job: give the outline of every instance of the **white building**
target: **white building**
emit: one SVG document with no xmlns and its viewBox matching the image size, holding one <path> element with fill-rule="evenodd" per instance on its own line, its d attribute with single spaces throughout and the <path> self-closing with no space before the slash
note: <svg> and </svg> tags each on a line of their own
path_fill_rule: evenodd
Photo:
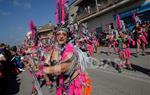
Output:
<svg viewBox="0 0 150 95">
<path fill-rule="evenodd" d="M 97 32 L 102 32 L 100 31 L 106 30 L 108 29 L 107 25 L 111 23 L 113 23 L 116 28 L 116 23 L 115 18 L 116 20 L 116 15 L 118 14 L 120 15 L 122 20 L 124 20 L 125 24 L 128 26 L 132 26 L 133 22 L 132 20 L 132 16 L 134 12 L 139 16 L 142 21 L 150 21 L 150 0 L 75 0 L 70 6 L 70 17 L 69 17 L 70 19 L 72 14 L 74 18 L 75 16 L 76 18 L 76 20 L 80 23 L 87 23 L 87 25 L 90 33 L 93 29 L 96 29 Z"/>
</svg>

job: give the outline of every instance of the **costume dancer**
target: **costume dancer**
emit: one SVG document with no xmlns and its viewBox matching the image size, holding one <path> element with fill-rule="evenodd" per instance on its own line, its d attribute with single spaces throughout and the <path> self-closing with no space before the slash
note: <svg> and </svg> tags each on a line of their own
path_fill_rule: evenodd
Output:
<svg viewBox="0 0 150 95">
<path fill-rule="evenodd" d="M 106 38 L 108 42 L 108 54 L 112 53 L 111 52 L 110 50 L 112 46 L 113 48 L 115 53 L 117 53 L 116 41 L 118 37 L 118 31 L 116 29 L 115 30 L 113 25 L 112 22 L 109 26 L 109 33 L 106 37 Z"/>
<path fill-rule="evenodd" d="M 130 43 L 132 43 L 132 45 L 135 45 L 135 43 L 133 39 L 124 32 L 119 34 L 121 35 L 120 36 L 117 41 L 118 41 L 118 48 L 119 62 L 117 65 L 118 65 L 118 72 L 121 73 L 122 71 L 122 67 L 123 69 L 126 65 L 127 67 L 127 68 L 132 70 L 132 67 L 130 63 Z"/>
<path fill-rule="evenodd" d="M 136 23 L 135 30 L 134 28 L 133 33 L 135 33 L 135 38 L 137 46 L 137 50 L 136 51 L 138 57 L 140 51 L 140 47 L 142 44 L 142 54 L 144 54 L 145 50 L 145 45 L 148 44 L 148 43 L 145 36 L 145 31 L 143 31 L 143 29 L 141 25 L 139 24 L 141 23 Z"/>
<path fill-rule="evenodd" d="M 91 85 L 90 79 L 88 75 L 89 74 L 84 74 L 87 73 L 84 68 L 87 66 L 88 60 L 83 59 L 86 58 L 83 52 L 78 48 L 73 46 L 72 44 L 68 43 L 67 44 L 68 38 L 68 33 L 67 35 L 68 30 L 66 28 L 62 27 L 61 27 L 57 29 L 56 35 L 57 47 L 52 50 L 52 52 L 47 59 L 49 59 L 50 64 L 54 64 L 52 65 L 44 68 L 44 72 L 47 74 L 53 74 L 57 76 L 57 82 L 56 95 L 90 95 L 91 93 L 92 88 Z M 83 94 L 82 89 L 83 85 L 86 86 L 85 90 L 86 90 Z M 84 82 L 84 77 L 87 80 L 85 81 Z M 89 94 L 86 94 L 87 93 Z"/>
</svg>

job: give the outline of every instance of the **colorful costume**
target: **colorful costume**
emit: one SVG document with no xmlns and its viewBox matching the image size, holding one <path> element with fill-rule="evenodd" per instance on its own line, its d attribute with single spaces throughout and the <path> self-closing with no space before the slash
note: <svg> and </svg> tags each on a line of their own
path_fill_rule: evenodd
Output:
<svg viewBox="0 0 150 95">
<path fill-rule="evenodd" d="M 61 50 L 59 54 L 61 55 L 60 62 L 56 64 L 62 63 L 68 61 L 72 61 L 72 65 L 68 71 L 60 74 L 58 76 L 58 82 L 57 86 L 56 95 L 64 95 L 61 93 L 66 93 L 67 95 L 90 95 L 91 93 L 91 91 L 87 92 L 87 91 L 88 88 L 83 88 L 87 90 L 86 91 L 85 94 L 83 94 L 82 90 L 83 86 L 84 83 L 85 85 L 88 81 L 91 88 L 91 82 L 87 79 L 85 82 L 83 78 L 84 78 L 83 74 L 84 74 L 86 66 L 85 67 L 86 60 L 84 60 L 84 54 L 80 52 L 83 52 L 78 49 L 80 48 L 75 47 L 71 44 L 66 44 Z M 75 77 L 74 74 L 76 73 L 78 72 L 78 73 Z M 87 75 L 84 76 L 88 77 Z M 87 93 L 89 94 L 86 94 Z"/>
<path fill-rule="evenodd" d="M 143 31 L 142 27 L 138 27 L 136 28 L 135 29 L 136 36 L 137 48 L 137 52 L 138 54 L 140 50 L 140 46 L 142 43 L 142 48 L 144 52 L 145 49 L 145 45 L 149 44 L 148 43 L 146 37 L 145 31 Z"/>
<path fill-rule="evenodd" d="M 119 50 L 118 48 L 119 52 L 118 51 L 119 55 L 120 63 L 118 63 L 119 69 L 119 73 L 121 71 L 121 67 L 122 69 L 126 64 L 130 70 L 131 69 L 132 69 L 130 62 L 130 44 L 132 41 L 132 45 L 135 45 L 135 43 L 131 38 L 127 37 L 128 36 L 124 34 L 120 35 L 123 37 L 119 38 L 118 38 L 117 42 L 118 40 L 118 46 Z"/>
</svg>

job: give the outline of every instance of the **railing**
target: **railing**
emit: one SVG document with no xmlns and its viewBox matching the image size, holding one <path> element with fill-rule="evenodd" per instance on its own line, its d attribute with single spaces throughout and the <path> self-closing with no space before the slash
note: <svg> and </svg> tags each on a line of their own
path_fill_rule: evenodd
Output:
<svg viewBox="0 0 150 95">
<path fill-rule="evenodd" d="M 108 3 L 106 4 L 102 4 L 102 6 L 98 7 L 98 9 L 99 11 L 104 9 L 108 7 L 116 4 L 122 1 L 123 0 L 108 0 Z"/>
<path fill-rule="evenodd" d="M 93 14 L 104 9 L 116 4 L 122 1 L 123 0 L 108 0 L 107 4 L 97 4 L 102 6 L 98 6 L 98 10 L 96 5 L 92 7 L 91 6 L 89 12 L 85 10 L 82 12 L 80 12 L 80 13 L 77 17 L 78 20 L 80 20 Z"/>
<path fill-rule="evenodd" d="M 79 20 L 92 14 L 96 12 L 97 11 L 96 4 L 94 7 L 90 7 L 90 8 L 81 12 L 80 13 L 77 17 L 78 21 Z"/>
</svg>

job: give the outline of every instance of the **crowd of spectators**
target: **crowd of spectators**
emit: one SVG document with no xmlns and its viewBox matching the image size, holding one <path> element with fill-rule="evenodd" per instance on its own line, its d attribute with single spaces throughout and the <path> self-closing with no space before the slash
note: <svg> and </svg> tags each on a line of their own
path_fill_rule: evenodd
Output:
<svg viewBox="0 0 150 95">
<path fill-rule="evenodd" d="M 24 71 L 24 66 L 22 62 L 21 61 L 23 54 L 22 55 L 20 51 L 22 50 L 20 48 L 16 46 L 12 46 L 12 47 L 3 43 L 1 43 L 0 46 L 0 93 L 3 93 L 0 95 L 5 95 L 6 93 L 10 95 L 10 93 L 7 90 L 9 89 L 10 91 L 10 87 L 13 86 L 11 89 L 15 89 L 18 88 L 14 86 L 17 84 L 18 84 L 17 81 L 17 76 L 20 72 Z M 11 95 L 13 94 L 11 92 L 11 94 Z M 17 91 L 16 89 L 15 92 Z"/>
</svg>

